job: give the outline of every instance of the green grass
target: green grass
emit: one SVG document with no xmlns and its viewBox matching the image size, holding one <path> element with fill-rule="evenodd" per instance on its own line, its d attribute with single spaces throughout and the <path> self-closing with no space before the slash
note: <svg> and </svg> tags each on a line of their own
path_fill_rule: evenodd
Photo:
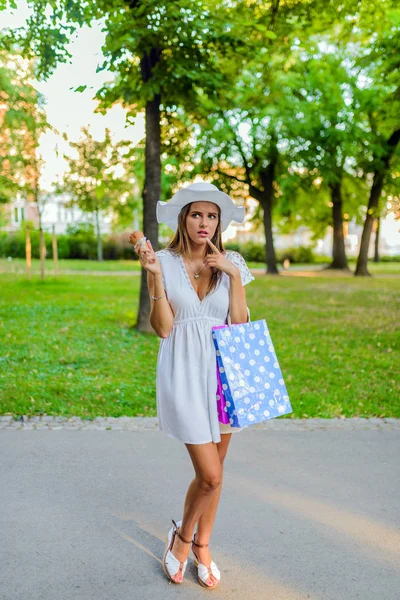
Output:
<svg viewBox="0 0 400 600">
<path fill-rule="evenodd" d="M 94 260 L 59 259 L 59 274 L 67 273 L 70 271 L 110 271 L 114 272 L 125 271 L 139 272 L 141 267 L 138 261 L 134 260 L 105 260 L 101 262 Z M 24 259 L 13 259 L 10 261 L 4 258 L 0 258 L 0 273 L 20 274 L 24 275 L 26 271 L 25 263 Z M 371 274 L 396 274 L 400 275 L 400 262 L 384 263 L 373 263 L 371 260 L 367 266 Z M 322 264 L 291 264 L 288 270 L 290 272 L 301 271 L 306 270 L 319 271 L 326 265 Z M 45 271 L 47 275 L 54 275 L 54 267 L 52 259 L 48 259 L 45 263 Z M 32 259 L 32 275 L 40 274 L 40 263 L 39 259 Z M 254 268 L 265 269 L 267 264 L 247 261 L 249 268 Z M 356 270 L 354 261 L 350 266 L 351 271 Z M 283 271 L 282 267 L 278 268 Z"/>
<path fill-rule="evenodd" d="M 156 416 L 155 369 L 160 339 L 156 335 L 138 332 L 134 327 L 138 307 L 139 277 L 116 276 L 62 275 L 58 279 L 48 276 L 43 283 L 34 275 L 29 283 L 24 276 L 2 273 L 0 280 L 0 413 L 24 414 L 75 415 L 87 418 L 98 416 Z M 286 417 L 380 416 L 400 417 L 399 384 L 399 337 L 396 327 L 399 321 L 400 279 L 392 277 L 366 278 L 317 276 L 309 277 L 279 277 L 256 275 L 256 280 L 245 287 L 252 320 L 266 318 L 294 412 Z"/>
<path fill-rule="evenodd" d="M 300 263 L 296 264 L 292 263 L 288 269 L 284 269 L 279 265 L 278 267 L 281 272 L 287 271 L 291 272 L 300 271 L 313 271 L 322 272 L 321 275 L 330 277 L 330 276 L 342 275 L 339 271 L 338 273 L 327 271 L 322 271 L 323 268 L 328 265 L 328 263 L 316 264 L 306 264 Z M 369 260 L 368 269 L 371 274 L 391 274 L 400 275 L 400 262 L 389 262 L 375 263 Z M 265 263 L 258 263 L 250 261 L 246 261 L 249 268 L 261 268 L 265 269 L 266 267 Z M 356 265 L 355 262 L 350 262 L 349 267 L 351 272 L 354 273 Z"/>
<path fill-rule="evenodd" d="M 106 260 L 101 262 L 94 260 L 63 259 L 58 261 L 59 274 L 69 270 L 78 271 L 140 271 L 141 267 L 138 261 L 130 260 Z M 26 273 L 25 259 L 15 258 L 10 261 L 8 259 L 0 258 L 0 273 L 24 274 Z M 54 275 L 54 265 L 52 259 L 45 260 L 45 273 L 49 275 Z M 32 259 L 32 265 L 31 270 L 32 274 L 36 274 L 40 273 L 40 263 L 39 259 Z"/>
</svg>

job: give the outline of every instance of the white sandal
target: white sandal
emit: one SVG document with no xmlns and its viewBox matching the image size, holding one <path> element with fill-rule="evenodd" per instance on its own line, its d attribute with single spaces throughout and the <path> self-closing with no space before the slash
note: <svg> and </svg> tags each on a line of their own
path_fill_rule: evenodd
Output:
<svg viewBox="0 0 400 600">
<path fill-rule="evenodd" d="M 190 543 L 193 541 L 191 540 L 187 540 L 180 535 L 178 529 L 183 522 L 179 520 L 177 524 L 172 518 L 173 526 L 169 532 L 168 535 L 167 543 L 163 558 L 163 568 L 166 574 L 170 580 L 174 583 L 179 584 L 183 582 L 176 581 L 173 578 L 178 572 L 180 569 L 182 572 L 182 581 L 186 570 L 187 564 L 187 559 L 183 562 L 178 560 L 171 551 L 174 543 L 175 538 L 176 534 L 183 542 Z"/>
<path fill-rule="evenodd" d="M 198 570 L 198 581 L 202 586 L 210 589 L 214 589 L 220 582 L 221 577 L 220 572 L 215 562 L 211 559 L 210 567 L 206 567 L 204 564 L 200 563 L 193 549 L 193 545 L 200 547 L 206 547 L 210 544 L 199 544 L 194 541 L 196 534 L 195 532 L 192 542 L 192 551 L 195 557 L 194 563 Z M 215 584 L 210 585 L 206 582 L 209 580 L 211 574 L 218 580 Z"/>
</svg>

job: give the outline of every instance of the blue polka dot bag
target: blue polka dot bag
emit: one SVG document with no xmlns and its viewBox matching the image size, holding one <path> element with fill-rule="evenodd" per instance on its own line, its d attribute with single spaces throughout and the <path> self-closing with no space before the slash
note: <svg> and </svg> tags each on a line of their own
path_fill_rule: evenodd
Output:
<svg viewBox="0 0 400 600">
<path fill-rule="evenodd" d="M 293 412 L 282 374 L 265 319 L 239 324 L 212 326 L 212 335 L 216 353 L 216 363 L 222 385 L 222 392 L 224 396 L 224 410 L 228 412 L 230 426 L 243 428 Z"/>
</svg>

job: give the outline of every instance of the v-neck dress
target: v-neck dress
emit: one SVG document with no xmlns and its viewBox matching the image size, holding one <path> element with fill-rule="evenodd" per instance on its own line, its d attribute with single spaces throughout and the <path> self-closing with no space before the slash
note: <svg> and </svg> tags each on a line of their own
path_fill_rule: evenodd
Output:
<svg viewBox="0 0 400 600">
<path fill-rule="evenodd" d="M 169 436 L 184 443 L 201 444 L 221 441 L 221 433 L 234 433 L 242 430 L 219 422 L 216 396 L 217 392 L 217 382 L 215 349 L 212 337 L 212 326 L 227 324 L 229 312 L 230 278 L 224 271 L 214 291 L 208 294 L 201 300 L 193 286 L 181 255 L 175 254 L 168 248 L 156 252 L 161 265 L 164 289 L 174 314 L 174 324 L 167 338 L 161 338 L 157 360 L 156 375 L 156 393 L 158 428 Z M 241 254 L 235 251 L 227 250 L 225 256 L 239 268 L 243 286 L 255 279 Z M 250 312 L 247 306 L 249 319 Z"/>
</svg>

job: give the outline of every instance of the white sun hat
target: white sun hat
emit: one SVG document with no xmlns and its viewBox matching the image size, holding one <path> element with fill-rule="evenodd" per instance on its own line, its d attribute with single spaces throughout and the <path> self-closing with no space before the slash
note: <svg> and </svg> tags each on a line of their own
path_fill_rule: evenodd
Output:
<svg viewBox="0 0 400 600">
<path fill-rule="evenodd" d="M 245 213 L 245 207 L 236 205 L 230 197 L 212 184 L 203 181 L 192 184 L 181 189 L 167 202 L 159 200 L 156 206 L 156 216 L 158 223 L 163 223 L 169 226 L 175 232 L 178 226 L 178 216 L 182 208 L 187 204 L 198 201 L 206 201 L 215 203 L 221 208 L 221 227 L 222 231 L 226 230 L 232 220 L 240 223 L 244 223 Z"/>
</svg>

